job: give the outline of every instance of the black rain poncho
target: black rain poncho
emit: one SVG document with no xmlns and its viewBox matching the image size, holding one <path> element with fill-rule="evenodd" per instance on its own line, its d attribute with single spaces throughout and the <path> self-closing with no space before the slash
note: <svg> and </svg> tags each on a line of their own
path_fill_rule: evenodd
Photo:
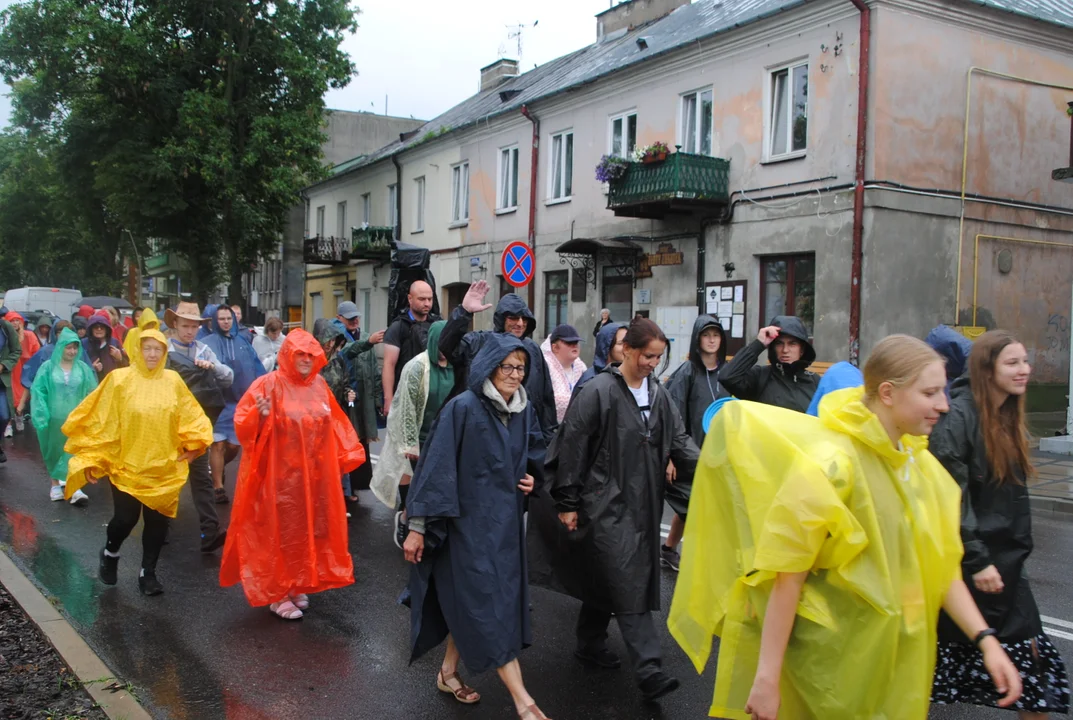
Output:
<svg viewBox="0 0 1073 720">
<path fill-rule="evenodd" d="M 525 385 L 528 397 L 538 416 L 546 444 L 550 444 L 558 424 L 554 393 L 549 372 L 539 347 L 531 338 L 536 328 L 536 319 L 522 298 L 511 292 L 501 298 L 494 312 L 492 331 L 468 331 L 473 316 L 460 305 L 453 310 L 446 326 L 441 334 L 440 349 L 455 369 L 456 388 L 452 396 L 463 392 L 469 373 L 468 367 L 482 348 L 487 338 L 495 334 L 505 334 L 505 321 L 508 316 L 523 317 L 526 321 L 526 331 L 521 339 L 530 356 L 531 366 Z"/>
<path fill-rule="evenodd" d="M 1002 641 L 1026 640 L 1042 633 L 1040 616 L 1025 570 L 1025 564 L 1033 548 L 1029 495 L 1024 476 L 1018 471 L 1018 481 L 1000 484 L 989 467 L 977 408 L 968 377 L 955 381 L 952 387 L 950 409 L 939 421 L 929 438 L 929 449 L 957 482 L 962 491 L 961 534 L 964 551 L 962 573 L 975 601 L 990 626 L 996 629 Z M 1002 576 L 1004 590 L 997 594 L 982 593 L 975 588 L 971 576 L 993 564 Z M 939 624 L 940 640 L 951 642 L 968 642 L 964 635 L 944 613 Z"/>
<path fill-rule="evenodd" d="M 530 403 L 503 423 L 483 389 L 485 382 L 508 355 L 525 347 L 513 334 L 489 334 L 470 368 L 468 390 L 447 403 L 438 415 L 414 473 L 407 499 L 408 516 L 426 518 L 425 549 L 421 563 L 412 567 L 409 586 L 411 609 L 411 662 L 441 643 L 450 632 L 469 671 L 478 673 L 510 663 L 531 641 L 523 504 L 524 494 L 516 487 L 527 472 L 541 485 L 545 447 L 538 420 Z"/>
<path fill-rule="evenodd" d="M 650 415 L 646 422 L 618 366 L 612 366 L 589 381 L 571 403 L 548 457 L 550 497 L 534 497 L 530 510 L 530 545 L 534 582 L 565 592 L 605 612 L 625 614 L 658 610 L 660 606 L 659 554 L 661 517 L 666 487 L 665 471 L 668 459 L 673 459 L 680 479 L 691 482 L 699 454 L 669 396 L 651 376 L 648 380 Z M 568 533 L 557 520 L 558 512 L 578 512 L 578 530 Z"/>
<path fill-rule="evenodd" d="M 755 340 L 741 350 L 720 371 L 719 380 L 724 387 L 738 399 L 755 401 L 805 413 L 819 384 L 819 377 L 806 369 L 816 360 L 816 353 L 808 339 L 808 332 L 802 321 L 794 316 L 777 316 L 771 324 L 780 329 L 780 335 L 786 335 L 804 343 L 804 352 L 801 360 L 791 364 L 778 363 L 774 342 L 767 347 L 769 366 L 756 365 L 765 348 L 762 342 Z"/>
</svg>

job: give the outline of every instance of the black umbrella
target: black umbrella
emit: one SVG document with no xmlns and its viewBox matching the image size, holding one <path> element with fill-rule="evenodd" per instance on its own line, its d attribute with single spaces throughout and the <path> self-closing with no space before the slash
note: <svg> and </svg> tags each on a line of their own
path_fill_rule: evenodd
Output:
<svg viewBox="0 0 1073 720">
<path fill-rule="evenodd" d="M 92 296 L 90 297 L 84 297 L 79 301 L 79 305 L 87 305 L 94 309 L 99 309 L 105 306 L 111 306 L 117 309 L 132 309 L 133 306 L 127 301 L 121 298 L 104 296 Z"/>
</svg>

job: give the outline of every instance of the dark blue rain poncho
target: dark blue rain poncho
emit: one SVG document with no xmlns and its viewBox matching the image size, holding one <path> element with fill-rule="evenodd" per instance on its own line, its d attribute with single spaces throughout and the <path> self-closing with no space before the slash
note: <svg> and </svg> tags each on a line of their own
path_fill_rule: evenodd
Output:
<svg viewBox="0 0 1073 720">
<path fill-rule="evenodd" d="M 203 341 L 209 336 L 213 334 L 213 326 L 215 323 L 216 314 L 219 306 L 214 304 L 208 304 L 204 309 L 201 317 L 208 322 L 201 325 L 196 336 L 196 340 Z"/>
<path fill-rule="evenodd" d="M 220 328 L 214 311 L 212 315 L 212 332 L 201 340 L 216 354 L 219 360 L 233 370 L 234 380 L 231 386 L 223 391 L 226 403 L 214 425 L 214 435 L 225 435 L 228 442 L 239 445 L 234 426 L 234 413 L 238 402 L 256 379 L 267 374 L 252 345 L 246 338 L 235 319 L 231 329 L 226 334 Z M 234 320 L 234 312 L 229 309 Z"/>
<path fill-rule="evenodd" d="M 572 390 L 571 401 L 577 395 L 583 385 L 607 368 L 611 349 L 616 335 L 619 329 L 628 327 L 627 323 L 616 323 L 612 322 L 604 325 L 598 334 L 596 340 L 594 358 L 591 366 L 584 372 Z"/>
<path fill-rule="evenodd" d="M 948 400 L 950 395 L 952 383 L 968 371 L 968 358 L 973 346 L 971 340 L 947 325 L 939 325 L 928 333 L 925 342 L 946 359 L 947 384 L 946 389 Z"/>
<path fill-rule="evenodd" d="M 545 446 L 535 410 L 528 402 L 522 412 L 510 414 L 506 426 L 483 391 L 484 383 L 511 352 L 525 349 L 521 341 L 510 334 L 488 334 L 470 368 L 468 389 L 442 407 L 414 473 L 407 500 L 408 516 L 426 519 L 425 550 L 421 563 L 412 567 L 410 580 L 412 661 L 441 643 L 450 632 L 468 669 L 475 674 L 510 663 L 531 642 L 523 502 L 524 496 L 516 485 L 529 472 L 541 487 Z"/>
</svg>

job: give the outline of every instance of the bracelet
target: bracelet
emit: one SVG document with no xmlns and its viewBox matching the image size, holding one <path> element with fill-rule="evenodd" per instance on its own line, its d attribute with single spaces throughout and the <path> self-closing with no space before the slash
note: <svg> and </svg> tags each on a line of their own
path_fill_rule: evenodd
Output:
<svg viewBox="0 0 1073 720">
<path fill-rule="evenodd" d="M 974 646 L 979 647 L 983 640 L 988 637 L 997 637 L 997 631 L 993 628 L 986 628 L 977 634 L 973 641 Z"/>
</svg>

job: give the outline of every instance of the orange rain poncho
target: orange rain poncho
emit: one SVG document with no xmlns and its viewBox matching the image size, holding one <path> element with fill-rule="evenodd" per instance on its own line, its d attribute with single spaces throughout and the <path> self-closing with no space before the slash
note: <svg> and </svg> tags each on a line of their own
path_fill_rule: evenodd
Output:
<svg viewBox="0 0 1073 720">
<path fill-rule="evenodd" d="M 189 464 L 177 458 L 185 451 L 204 452 L 212 443 L 212 428 L 209 419 L 177 373 L 167 369 L 163 358 L 153 370 L 148 370 L 140 349 L 131 356 L 131 366 L 110 372 L 95 390 L 71 412 L 61 430 L 68 438 L 64 449 L 73 456 L 68 463 L 66 498 L 86 484 L 85 470 L 91 469 L 99 476 L 107 476 L 115 487 L 168 517 L 176 517 L 180 491 L 188 478 Z M 152 338 L 167 348 L 167 339 L 157 330 L 143 330 L 140 339 Z"/>
<path fill-rule="evenodd" d="M 341 477 L 366 461 L 365 453 L 349 419 L 337 403 L 320 372 L 328 362 L 320 345 L 310 333 L 297 328 L 288 335 L 277 356 L 277 370 L 256 379 L 235 409 L 235 429 L 244 452 L 220 572 L 220 585 L 229 586 L 241 581 L 248 601 L 254 606 L 267 605 L 285 598 L 290 593 L 313 593 L 354 583 Z M 314 356 L 313 368 L 308 376 L 301 376 L 295 364 L 298 352 Z M 270 415 L 262 417 L 255 402 L 259 396 L 270 400 Z"/>
<path fill-rule="evenodd" d="M 700 672 L 706 664 L 714 635 L 721 637 L 712 717 L 749 719 L 744 709 L 756 673 L 764 613 L 776 574 L 811 571 L 804 585 L 782 670 L 780 717 L 796 720 L 855 720 L 859 718 L 922 720 L 927 716 L 936 655 L 938 611 L 952 582 L 960 577 L 960 490 L 927 448 L 927 438 L 903 436 L 900 449 L 893 445 L 878 418 L 862 403 L 863 389 L 853 388 L 831 393 L 822 400 L 819 420 L 794 412 L 744 401 L 726 404 L 711 424 L 694 481 L 679 576 L 668 622 L 672 634 Z"/>
</svg>

